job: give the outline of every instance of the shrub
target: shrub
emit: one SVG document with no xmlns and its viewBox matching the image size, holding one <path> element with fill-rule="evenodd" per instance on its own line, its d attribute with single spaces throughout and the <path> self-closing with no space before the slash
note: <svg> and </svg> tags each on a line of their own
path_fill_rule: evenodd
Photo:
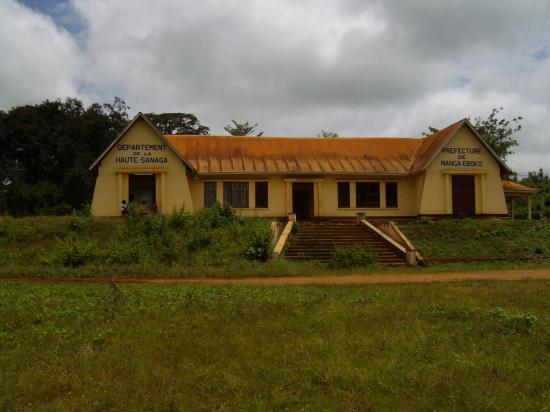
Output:
<svg viewBox="0 0 550 412">
<path fill-rule="evenodd" d="M 248 243 L 245 251 L 245 255 L 249 260 L 264 261 L 268 260 L 269 254 L 269 250 L 270 242 L 268 238 L 259 234 L 254 234 L 251 238 Z"/>
<path fill-rule="evenodd" d="M 531 333 L 539 319 L 534 314 L 528 313 L 522 313 L 515 315 L 507 313 L 504 309 L 497 307 L 488 312 L 495 321 L 498 330 L 503 333 L 520 335 Z"/>
<path fill-rule="evenodd" d="M 375 254 L 357 245 L 349 247 L 336 246 L 332 254 L 332 257 L 330 262 L 330 266 L 336 268 L 350 268 L 360 266 L 369 266 L 377 263 L 377 258 Z"/>
<path fill-rule="evenodd" d="M 78 232 L 82 231 L 83 228 L 86 222 L 86 218 L 78 214 L 76 210 L 74 209 L 73 209 L 69 223 L 69 226 L 72 231 Z"/>
<path fill-rule="evenodd" d="M 47 263 L 53 265 L 60 265 L 66 267 L 78 267 L 92 262 L 98 258 L 100 254 L 96 242 L 87 240 L 83 240 L 74 236 L 61 240 L 61 238 L 47 255 L 43 256 L 43 260 Z"/>
<path fill-rule="evenodd" d="M 182 205 L 180 209 L 174 209 L 170 215 L 168 215 L 168 219 L 167 223 L 170 228 L 175 229 L 183 229 L 188 222 L 188 216 L 186 215 L 184 205 Z"/>
<path fill-rule="evenodd" d="M 419 223 L 423 224 L 432 225 L 435 223 L 431 217 L 423 216 L 421 218 L 420 216 Z"/>
</svg>

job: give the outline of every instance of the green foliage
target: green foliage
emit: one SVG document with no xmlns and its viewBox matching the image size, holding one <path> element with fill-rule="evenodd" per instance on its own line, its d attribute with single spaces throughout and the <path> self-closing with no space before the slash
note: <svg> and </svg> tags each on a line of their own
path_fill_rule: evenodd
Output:
<svg viewBox="0 0 550 412">
<path fill-rule="evenodd" d="M 100 254 L 96 241 L 85 240 L 76 236 L 72 236 L 65 239 L 58 239 L 54 247 L 43 256 L 43 261 L 51 265 L 54 265 L 74 268 L 95 262 L 99 258 Z"/>
<path fill-rule="evenodd" d="M 377 264 L 377 258 L 374 253 L 358 245 L 354 245 L 350 247 L 336 246 L 334 249 L 330 263 L 330 266 L 336 268 L 350 268 L 362 266 L 369 266 Z"/>
<path fill-rule="evenodd" d="M 505 160 L 507 156 L 513 153 L 512 148 L 519 145 L 515 136 L 522 130 L 521 122 L 523 118 L 519 116 L 510 120 L 497 117 L 503 109 L 501 106 L 500 108 L 494 108 L 489 116 L 485 119 L 478 117 L 474 119 L 473 125 L 481 136 L 501 159 Z"/>
<path fill-rule="evenodd" d="M 92 284 L 36 284 L 21 282 L 0 283 L 0 350 L 1 356 L 0 409 L 9 411 L 32 410 L 304 410 L 373 410 L 410 411 L 415 410 L 544 411 L 548 404 L 548 343 L 550 339 L 550 282 L 540 281 L 469 282 L 438 284 L 295 286 L 244 286 Z M 511 314 L 523 319 L 519 326 L 504 319 Z M 489 313 L 498 307 L 505 308 L 505 316 Z"/>
<path fill-rule="evenodd" d="M 175 113 L 163 113 L 159 114 L 151 113 L 146 114 L 147 118 L 153 123 L 162 134 L 167 135 L 208 135 L 210 130 L 209 127 L 202 125 L 198 119 L 194 114 L 177 112 Z"/>
<path fill-rule="evenodd" d="M 538 321 L 538 319 L 533 313 L 522 313 L 514 315 L 507 312 L 504 309 L 497 307 L 489 311 L 489 313 L 496 322 L 496 326 L 498 330 L 504 333 L 522 335 L 532 333 L 534 328 Z"/>
<path fill-rule="evenodd" d="M 242 265 L 246 260 L 264 262 L 268 258 L 271 233 L 269 220 L 257 218 L 243 218 L 230 207 L 216 204 L 213 208 L 201 211 L 193 215 L 186 214 L 183 208 L 168 215 L 158 214 L 140 214 L 132 204 L 127 219 L 113 220 L 109 231 L 108 220 L 87 218 L 75 213 L 65 219 L 57 218 L 62 225 L 51 233 L 48 239 L 33 237 L 33 229 L 42 234 L 42 229 L 26 223 L 30 218 L 0 218 L 0 244 L 4 244 L 5 254 L 0 255 L 0 260 L 25 263 L 25 257 L 18 250 L 22 247 L 12 242 L 29 241 L 25 245 L 26 254 L 32 253 L 53 268 L 74 268 L 99 266 L 106 267 L 126 266 L 132 270 L 163 268 L 220 267 L 226 265 Z"/>
<path fill-rule="evenodd" d="M 0 206 L 13 215 L 40 214 L 68 214 L 73 209 L 79 209 L 90 203 L 95 178 L 88 168 L 95 159 L 126 125 L 128 121 L 127 106 L 119 97 L 111 104 L 102 105 L 94 103 L 86 108 L 80 100 L 69 98 L 64 100 L 46 101 L 39 104 L 15 107 L 0 116 L 0 145 L 3 149 L 0 153 Z"/>
<path fill-rule="evenodd" d="M 264 222 L 256 221 L 255 230 L 251 232 L 248 241 L 245 252 L 245 256 L 250 260 L 260 261 L 262 262 L 266 261 L 269 257 L 269 251 L 271 238 L 272 234 L 270 228 L 260 223 Z"/>
<path fill-rule="evenodd" d="M 329 138 L 335 138 L 339 137 L 338 133 L 331 131 L 321 130 L 321 131 L 318 135 L 318 137 Z"/>
<path fill-rule="evenodd" d="M 503 111 L 502 107 L 499 108 L 493 108 L 492 111 L 486 119 L 480 117 L 476 117 L 473 122 L 474 127 L 480 135 L 489 145 L 493 150 L 501 159 L 505 160 L 507 156 L 513 153 L 512 148 L 519 145 L 516 136 L 522 129 L 521 122 L 524 119 L 520 116 L 510 119 L 498 118 L 499 113 Z M 439 129 L 429 126 L 427 132 L 421 132 L 425 136 L 438 132 Z"/>
<path fill-rule="evenodd" d="M 400 228 L 425 258 L 429 259 L 446 258 L 483 258 L 502 257 L 510 259 L 530 257 L 534 253 L 544 257 L 550 257 L 550 250 L 543 245 L 550 245 L 550 224 L 543 221 L 536 221 L 500 219 L 466 219 L 458 220 L 452 219 L 430 220 L 422 219 L 399 224 Z"/>
<path fill-rule="evenodd" d="M 225 131 L 234 136 L 246 136 L 258 133 L 257 136 L 262 136 L 264 132 L 257 132 L 256 127 L 257 129 L 258 123 L 252 125 L 248 122 L 238 122 L 234 120 L 230 120 L 234 125 L 226 125 L 224 128 Z"/>
</svg>

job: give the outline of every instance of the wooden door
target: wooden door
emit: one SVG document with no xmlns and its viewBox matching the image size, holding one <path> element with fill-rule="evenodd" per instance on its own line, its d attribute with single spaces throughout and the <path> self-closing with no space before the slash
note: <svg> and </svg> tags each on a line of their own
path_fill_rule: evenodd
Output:
<svg viewBox="0 0 550 412">
<path fill-rule="evenodd" d="M 475 216 L 475 177 L 472 175 L 452 175 L 452 212 L 454 216 L 460 217 Z"/>
</svg>

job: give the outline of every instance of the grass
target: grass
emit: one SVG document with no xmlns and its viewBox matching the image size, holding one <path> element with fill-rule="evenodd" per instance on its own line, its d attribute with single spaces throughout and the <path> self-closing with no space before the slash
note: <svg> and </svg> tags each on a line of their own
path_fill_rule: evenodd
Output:
<svg viewBox="0 0 550 412">
<path fill-rule="evenodd" d="M 406 223 L 400 223 L 399 227 L 413 243 L 418 250 L 429 260 L 447 259 L 490 258 L 500 258 L 504 257 L 510 260 L 522 258 L 539 258 L 546 259 L 550 258 L 550 223 L 541 221 L 486 219 L 468 219 L 456 220 L 450 219 L 434 220 L 426 218 Z"/>
<path fill-rule="evenodd" d="M 524 281 L 520 282 L 479 282 L 440 284 L 304 287 L 159 286 L 57 285 L 0 283 L 0 410 L 428 410 L 544 410 L 550 403 L 550 328 L 550 281 Z"/>
<path fill-rule="evenodd" d="M 550 224 L 540 222 L 488 220 L 435 221 L 429 220 L 399 224 L 430 263 L 430 267 L 396 268 L 371 265 L 369 259 L 352 259 L 355 263 L 347 265 L 327 265 L 314 262 L 293 262 L 282 259 L 266 262 L 270 234 L 268 220 L 243 218 L 226 209 L 220 207 L 191 216 L 180 212 L 167 216 L 132 216 L 128 219 L 114 218 L 95 218 L 80 216 L 49 217 L 44 216 L 20 218 L 0 217 L 0 277 L 152 277 L 188 278 L 193 277 L 251 277 L 304 276 L 394 272 L 411 273 L 550 267 Z M 506 261 L 469 263 L 459 260 L 474 256 L 496 256 L 508 256 Z M 521 262 L 520 257 L 538 258 L 544 262 Z M 460 262 L 436 263 L 450 258 Z"/>
</svg>

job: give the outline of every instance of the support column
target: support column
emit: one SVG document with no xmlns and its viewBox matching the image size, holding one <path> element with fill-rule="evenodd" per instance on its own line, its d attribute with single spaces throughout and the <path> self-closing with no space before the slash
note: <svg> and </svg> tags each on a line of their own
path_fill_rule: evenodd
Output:
<svg viewBox="0 0 550 412">
<path fill-rule="evenodd" d="M 319 218 L 322 214 L 322 182 L 320 181 L 315 182 L 315 183 L 317 187 L 317 197 L 315 205 L 316 214 Z"/>
<path fill-rule="evenodd" d="M 486 211 L 486 176 L 487 175 L 484 174 L 480 175 L 480 213 L 485 215 Z"/>
<path fill-rule="evenodd" d="M 515 199 L 513 198 L 511 198 L 511 216 L 513 222 L 515 218 Z"/>
<path fill-rule="evenodd" d="M 166 183 L 166 173 L 162 172 L 160 177 L 161 177 L 160 197 L 161 197 L 160 201 L 161 201 L 160 207 L 159 209 L 164 212 L 166 213 L 170 212 L 167 210 L 166 199 L 166 189 L 165 191 Z"/>
<path fill-rule="evenodd" d="M 449 215 L 452 214 L 451 205 L 451 200 L 452 192 L 451 194 L 452 188 L 450 183 L 451 179 L 451 175 L 445 173 L 444 178 L 444 193 L 445 213 Z"/>
<path fill-rule="evenodd" d="M 285 201 L 286 213 L 287 215 L 292 212 L 292 195 L 291 188 L 292 182 L 286 181 L 286 192 Z"/>
<path fill-rule="evenodd" d="M 117 204 L 116 206 L 119 214 L 121 214 L 120 208 L 119 206 L 122 200 L 123 200 L 122 196 L 123 196 L 123 179 L 122 173 L 117 173 Z M 128 203 L 128 199 L 126 199 L 127 201 Z"/>
<path fill-rule="evenodd" d="M 532 200 L 531 196 L 527 196 L 527 204 L 528 220 L 531 220 L 532 218 Z"/>
</svg>

